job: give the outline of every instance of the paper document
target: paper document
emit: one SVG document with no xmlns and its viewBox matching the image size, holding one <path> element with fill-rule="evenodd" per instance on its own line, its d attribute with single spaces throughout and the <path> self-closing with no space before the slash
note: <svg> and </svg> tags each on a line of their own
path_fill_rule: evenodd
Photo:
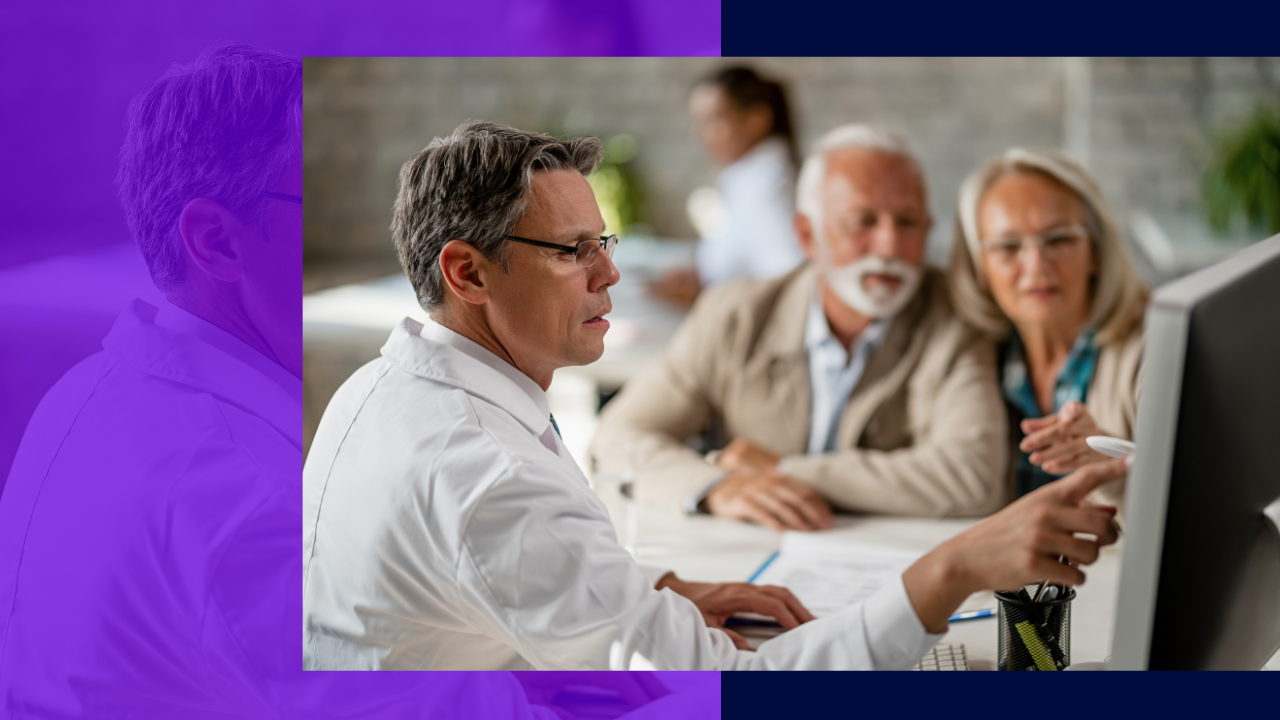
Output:
<svg viewBox="0 0 1280 720">
<path fill-rule="evenodd" d="M 783 537 L 780 550 L 751 580 L 755 584 L 787 587 L 816 618 L 829 615 L 868 598 L 892 579 L 898 576 L 918 558 L 920 554 L 852 543 L 847 539 L 819 533 L 786 532 Z"/>
</svg>

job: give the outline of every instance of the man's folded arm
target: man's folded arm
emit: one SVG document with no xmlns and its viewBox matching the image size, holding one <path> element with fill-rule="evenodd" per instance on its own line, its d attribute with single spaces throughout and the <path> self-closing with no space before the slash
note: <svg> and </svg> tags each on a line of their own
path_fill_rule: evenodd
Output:
<svg viewBox="0 0 1280 720">
<path fill-rule="evenodd" d="M 686 513 L 692 510 L 690 502 L 723 475 L 723 471 L 706 462 L 702 456 L 684 443 L 706 431 L 714 410 L 708 394 L 715 377 L 714 343 L 706 336 L 707 331 L 726 333 L 724 304 L 716 301 L 723 293 L 717 288 L 703 293 L 689 318 L 682 324 L 667 345 L 660 360 L 632 378 L 602 412 L 599 428 L 590 448 L 596 470 L 633 478 L 636 499 Z"/>
<path fill-rule="evenodd" d="M 657 591 L 629 555 L 613 541 L 613 530 L 603 512 L 566 509 L 583 506 L 553 469 L 524 463 L 511 471 L 521 473 L 520 481 L 494 485 L 469 521 L 457 582 L 477 628 L 514 648 L 537 669 L 577 670 L 600 669 L 718 670 L 739 669 L 900 669 L 912 666 L 938 637 L 927 635 L 900 583 L 866 602 L 826 619 L 813 621 L 762 644 L 757 652 L 739 651 L 725 633 L 708 627 L 694 603 L 668 589 Z M 540 518 L 529 514 L 529 507 L 548 508 Z"/>
</svg>

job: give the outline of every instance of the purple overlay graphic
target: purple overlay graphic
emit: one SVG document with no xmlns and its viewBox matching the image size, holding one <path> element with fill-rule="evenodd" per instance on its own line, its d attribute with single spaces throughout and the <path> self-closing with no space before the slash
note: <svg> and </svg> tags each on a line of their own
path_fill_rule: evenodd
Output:
<svg viewBox="0 0 1280 720">
<path fill-rule="evenodd" d="M 306 673 L 301 670 L 301 120 L 302 54 L 393 51 L 423 54 L 430 38 L 447 38 L 443 51 L 543 48 L 544 52 L 639 53 L 664 46 L 652 40 L 655 20 L 626 3 L 492 2 L 486 29 L 499 28 L 473 44 L 477 10 L 419 8 L 397 23 L 391 3 L 368 3 L 360 19 L 308 4 L 309 14 L 237 0 L 191 15 L 167 5 L 120 8 L 87 4 L 43 15 L 29 3 L 7 8 L 0 50 L 8 155 L 0 202 L 0 474 L 0 717 L 169 718 L 627 718 L 719 716 L 719 674 L 657 673 L 630 680 L 630 674 L 556 673 L 534 682 L 510 673 Z M 715 33 L 688 40 L 718 50 L 718 3 Z M 531 36 L 547 22 L 570 32 Z M 574 33 L 590 34 L 595 45 L 579 44 Z M 254 44 L 209 43 L 232 36 Z"/>
</svg>

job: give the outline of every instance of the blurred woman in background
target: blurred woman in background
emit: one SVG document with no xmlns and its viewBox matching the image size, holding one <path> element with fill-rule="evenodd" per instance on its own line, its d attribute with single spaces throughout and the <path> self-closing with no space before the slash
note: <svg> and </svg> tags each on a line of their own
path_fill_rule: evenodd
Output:
<svg viewBox="0 0 1280 720">
<path fill-rule="evenodd" d="M 1057 152 L 1015 148 L 990 161 L 966 179 L 959 192 L 958 226 L 950 270 L 951 287 L 956 309 L 967 321 L 1000 342 L 1000 376 L 1012 432 L 1016 496 L 1021 496 L 1085 464 L 1106 458 L 1086 445 L 1088 435 L 1108 435 L 1132 441 L 1139 381 L 1138 372 L 1142 344 L 1141 323 L 1149 291 L 1137 276 L 1096 180 L 1080 164 Z M 1122 480 L 1100 489 L 1098 501 L 1118 505 L 1123 496 Z"/>
<path fill-rule="evenodd" d="M 701 287 L 737 277 L 777 277 L 791 270 L 804 260 L 792 227 L 794 207 L 796 164 L 795 138 L 785 91 L 780 83 L 762 78 L 751 68 L 734 66 L 719 70 L 697 82 L 689 96 L 689 110 L 697 137 L 712 161 L 723 168 L 717 180 L 720 202 L 709 211 L 716 218 L 703 231 L 697 250 L 697 268 L 669 272 L 650 287 L 657 295 L 684 304 L 691 304 Z"/>
</svg>

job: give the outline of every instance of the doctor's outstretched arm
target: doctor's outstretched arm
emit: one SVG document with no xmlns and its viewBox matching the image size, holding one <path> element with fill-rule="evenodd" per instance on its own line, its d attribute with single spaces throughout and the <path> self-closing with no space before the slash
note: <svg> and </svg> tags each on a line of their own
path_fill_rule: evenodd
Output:
<svg viewBox="0 0 1280 720">
<path fill-rule="evenodd" d="M 907 669 L 916 663 L 945 629 L 947 616 L 974 590 L 1015 586 L 1048 578 L 1079 585 L 1084 580 L 1080 571 L 1055 562 L 1060 554 L 1086 565 L 1096 559 L 1098 547 L 1116 540 L 1110 524 L 1113 509 L 1087 505 L 1082 499 L 1092 487 L 1125 474 L 1120 461 L 1089 467 L 1031 494 L 928 554 L 905 573 L 902 582 L 890 584 L 870 599 L 834 615 L 806 623 L 762 644 L 756 652 L 740 650 L 725 632 L 708 626 L 694 602 L 667 589 L 655 590 L 628 553 L 617 544 L 607 517 L 583 508 L 574 488 L 560 481 L 551 468 L 517 465 L 509 471 L 522 474 L 520 483 L 498 484 L 470 519 L 464 556 L 457 572 L 462 591 L 472 596 L 476 627 L 514 648 L 537 669 L 579 670 L 590 669 Z M 545 508 L 546 517 L 537 522 L 510 523 L 530 507 Z M 1072 537 L 1075 532 L 1095 534 L 1096 542 Z"/>
</svg>

